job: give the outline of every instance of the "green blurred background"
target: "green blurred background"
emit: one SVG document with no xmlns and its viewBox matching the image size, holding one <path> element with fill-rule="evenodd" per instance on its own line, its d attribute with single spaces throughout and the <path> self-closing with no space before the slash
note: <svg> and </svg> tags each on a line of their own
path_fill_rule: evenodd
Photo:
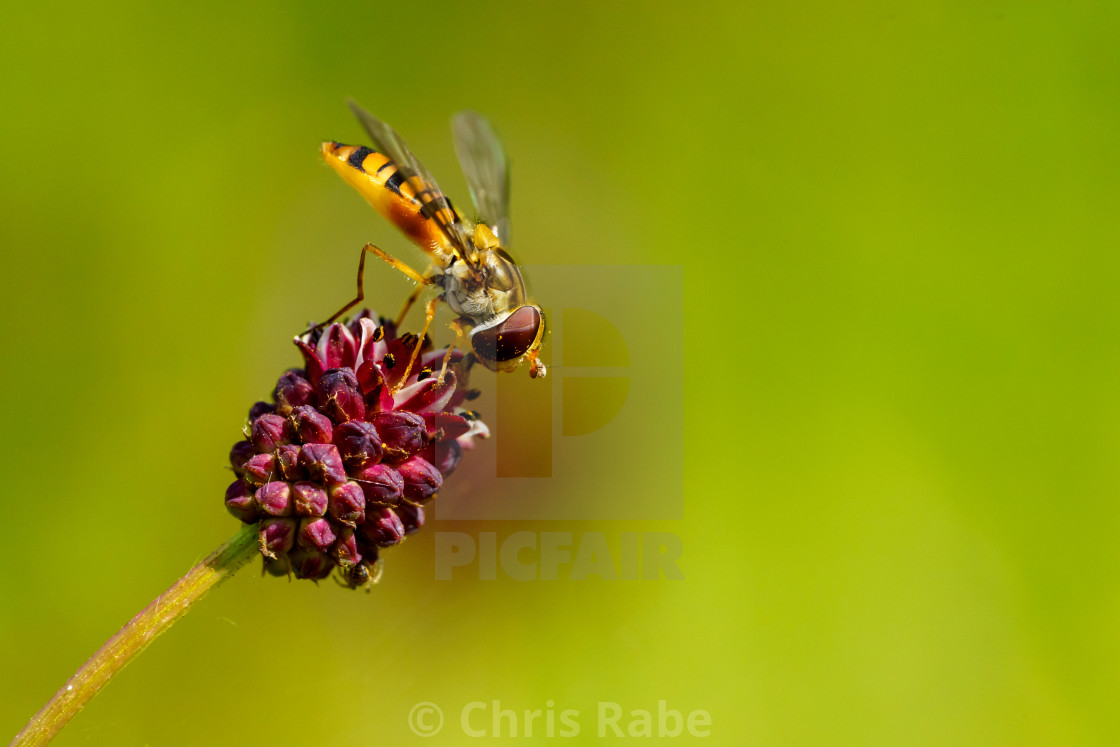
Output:
<svg viewBox="0 0 1120 747">
<path fill-rule="evenodd" d="M 433 522 L 435 530 L 478 531 L 672 532 L 683 538 L 682 581 L 434 581 L 432 527 L 389 554 L 386 580 L 370 595 L 242 573 L 206 600 L 118 677 L 62 734 L 59 744 L 413 744 L 406 717 L 416 701 L 435 701 L 449 716 L 440 744 L 471 742 L 456 725 L 463 703 L 499 699 L 506 708 L 579 708 L 585 741 L 591 740 L 596 701 L 711 712 L 711 744 L 808 745 L 1115 744 L 1120 735 L 1120 564 L 1117 554 L 1120 417 L 1117 279 L 1120 11 L 1106 3 L 717 3 L 38 3 L 7 3 L 0 26 L 0 241 L 3 247 L 4 570 L 0 577 L 0 732 L 14 734 L 76 667 L 126 620 L 236 528 L 221 506 L 226 452 L 251 405 L 297 357 L 286 341 L 297 327 L 349 297 L 358 246 L 369 239 L 407 256 L 406 244 L 318 159 L 320 139 L 360 140 L 343 99 L 352 95 L 401 131 L 451 194 L 466 202 L 446 127 L 450 113 L 470 105 L 492 117 L 513 157 L 516 252 L 527 263 L 684 264 L 684 519 L 676 522 Z M 406 286 L 388 270 L 369 273 L 369 296 L 398 303 Z M 619 445 L 617 469 L 639 471 L 653 458 Z"/>
</svg>

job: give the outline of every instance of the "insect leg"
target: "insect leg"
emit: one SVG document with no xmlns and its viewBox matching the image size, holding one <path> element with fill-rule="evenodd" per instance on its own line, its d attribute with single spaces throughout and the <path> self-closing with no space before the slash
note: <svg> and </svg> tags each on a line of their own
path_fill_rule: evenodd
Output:
<svg viewBox="0 0 1120 747">
<path fill-rule="evenodd" d="M 433 280 L 421 274 L 403 262 L 393 257 L 371 243 L 367 243 L 363 248 L 363 260 L 364 258 L 364 252 L 371 252 L 390 265 L 410 278 L 417 283 L 423 285 L 431 284 Z"/>
<path fill-rule="evenodd" d="M 424 285 L 418 285 L 406 300 L 399 314 L 396 318 L 395 323 L 396 328 L 400 329 L 402 323 L 406 315 L 418 298 L 424 289 Z"/>
<path fill-rule="evenodd" d="M 401 310 L 395 320 L 395 325 L 398 331 L 401 327 L 404 319 L 422 292 L 425 286 L 419 284 L 406 300 Z M 433 277 L 435 270 L 434 265 L 429 264 L 424 274 L 427 279 L 429 284 L 436 282 Z"/>
<path fill-rule="evenodd" d="M 450 359 L 455 348 L 462 337 L 463 333 L 463 327 L 457 319 L 450 324 L 455 334 L 453 341 L 449 346 L 443 359 L 441 369 L 437 379 L 437 386 L 443 384 Z"/>
<path fill-rule="evenodd" d="M 326 326 L 333 322 L 359 303 L 364 299 L 364 268 L 367 252 L 374 254 L 418 283 L 417 295 L 422 287 L 433 282 L 432 280 L 423 276 L 404 263 L 396 259 L 371 243 L 367 243 L 362 249 L 357 276 L 357 295 L 350 301 L 325 321 L 311 328 L 308 332 L 313 332 Z"/>
<path fill-rule="evenodd" d="M 434 317 L 436 305 L 440 302 L 441 298 L 437 296 L 431 299 L 426 306 L 426 313 L 425 320 L 407 365 L 402 376 L 394 390 L 394 393 L 404 385 L 408 378 L 412 368 L 416 360 L 428 329 Z"/>
</svg>

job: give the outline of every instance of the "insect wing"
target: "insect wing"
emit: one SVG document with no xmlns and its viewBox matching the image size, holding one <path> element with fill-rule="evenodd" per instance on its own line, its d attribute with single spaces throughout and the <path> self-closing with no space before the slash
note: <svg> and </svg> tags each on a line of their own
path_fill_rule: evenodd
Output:
<svg viewBox="0 0 1120 747">
<path fill-rule="evenodd" d="M 416 188 L 416 197 L 422 204 L 422 213 L 436 223 L 463 260 L 470 261 L 469 234 L 448 198 L 441 191 L 435 181 L 397 133 L 386 123 L 366 111 L 351 99 L 348 104 L 363 126 L 372 141 L 373 146 L 393 160 L 404 178 L 410 180 Z"/>
<path fill-rule="evenodd" d="M 484 221 L 494 229 L 503 245 L 510 246 L 509 198 L 510 194 L 508 161 L 503 146 L 486 118 L 474 111 L 464 111 L 455 116 L 452 123 L 454 146 L 476 208 Z"/>
</svg>

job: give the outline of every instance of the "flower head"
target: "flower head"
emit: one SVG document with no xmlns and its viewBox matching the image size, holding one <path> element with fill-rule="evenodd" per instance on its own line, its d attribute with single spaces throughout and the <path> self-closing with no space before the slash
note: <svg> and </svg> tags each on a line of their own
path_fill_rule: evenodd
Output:
<svg viewBox="0 0 1120 747">
<path fill-rule="evenodd" d="M 271 403 L 258 402 L 251 408 L 245 439 L 233 445 L 229 458 L 237 478 L 227 489 L 225 503 L 230 513 L 245 523 L 259 522 L 260 548 L 268 572 L 319 580 L 337 569 L 344 583 L 354 588 L 378 577 L 380 550 L 399 543 L 425 523 L 423 506 L 433 499 L 474 439 L 490 435 L 484 423 L 460 406 L 467 395 L 462 353 L 451 352 L 446 377 L 437 376 L 448 350 L 432 350 L 430 341 L 411 335 L 398 336 L 392 322 L 376 321 L 367 309 L 351 319 L 299 337 L 294 341 L 304 357 L 304 367 L 287 371 L 278 380 Z M 418 356 L 406 380 L 402 378 L 416 346 Z"/>
</svg>

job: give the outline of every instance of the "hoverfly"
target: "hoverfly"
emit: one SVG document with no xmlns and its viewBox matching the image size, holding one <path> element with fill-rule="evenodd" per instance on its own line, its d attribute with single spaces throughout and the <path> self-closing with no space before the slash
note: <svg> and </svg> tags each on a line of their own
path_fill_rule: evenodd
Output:
<svg viewBox="0 0 1120 747">
<path fill-rule="evenodd" d="M 480 219 L 474 224 L 461 215 L 398 134 L 388 125 L 351 101 L 347 102 L 370 137 L 373 148 L 328 141 L 321 145 L 322 157 L 383 216 L 428 254 L 431 264 L 423 274 L 371 244 L 363 246 L 357 277 L 357 296 L 330 318 L 329 323 L 363 300 L 364 261 L 370 252 L 418 283 L 397 319 L 398 324 L 427 285 L 442 291 L 426 305 L 426 316 L 420 339 L 426 334 L 438 303 L 445 302 L 458 317 L 450 324 L 455 334 L 439 376 L 442 382 L 452 350 L 466 333 L 475 357 L 491 370 L 511 371 L 527 359 L 531 377 L 545 377 L 547 368 L 539 358 L 546 326 L 541 308 L 528 300 L 521 272 L 507 250 L 510 240 L 508 163 L 503 148 L 487 120 L 475 111 L 457 113 L 452 123 L 455 148 Z M 406 380 L 420 346 L 416 345 L 404 375 Z"/>
</svg>

